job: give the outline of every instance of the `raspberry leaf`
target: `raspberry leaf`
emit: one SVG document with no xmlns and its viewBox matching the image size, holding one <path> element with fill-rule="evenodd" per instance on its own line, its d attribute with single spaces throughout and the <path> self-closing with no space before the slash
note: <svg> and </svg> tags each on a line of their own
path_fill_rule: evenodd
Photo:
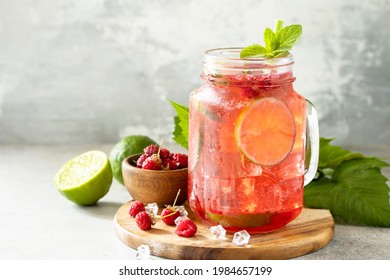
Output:
<svg viewBox="0 0 390 280">
<path fill-rule="evenodd" d="M 169 100 L 171 104 L 174 108 L 177 114 L 174 118 L 175 128 L 173 134 L 173 140 L 174 140 L 183 147 L 187 149 L 188 149 L 188 131 L 189 115 L 189 111 L 188 107 L 179 104 L 174 102 L 174 101 Z"/>
<path fill-rule="evenodd" d="M 365 157 L 361 154 L 349 151 L 342 148 L 338 146 L 335 146 L 330 144 L 333 139 L 321 138 L 320 139 L 319 164 L 319 169 L 334 168 L 344 161 L 356 158 L 362 158 Z"/>
<path fill-rule="evenodd" d="M 330 165 L 335 166 L 334 170 L 330 166 L 319 168 L 319 172 L 323 172 L 326 176 L 321 177 L 315 180 L 305 187 L 304 196 L 305 207 L 322 208 L 329 209 L 334 217 L 339 219 L 347 223 L 351 223 L 363 225 L 390 227 L 389 187 L 386 183 L 388 179 L 381 174 L 381 168 L 389 166 L 387 163 L 377 158 L 371 158 L 349 152 L 337 146 L 325 146 L 327 150 L 332 152 L 334 159 L 327 158 Z M 327 142 L 330 139 L 322 139 L 322 144 Z M 326 162 L 322 159 L 322 163 Z"/>
</svg>

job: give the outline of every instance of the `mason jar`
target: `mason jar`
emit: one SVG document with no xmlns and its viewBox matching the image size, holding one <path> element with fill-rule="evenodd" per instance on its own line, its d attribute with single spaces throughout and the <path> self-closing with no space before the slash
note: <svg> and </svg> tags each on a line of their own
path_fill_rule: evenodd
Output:
<svg viewBox="0 0 390 280">
<path fill-rule="evenodd" d="M 223 48 L 206 51 L 203 58 L 202 85 L 191 93 L 189 104 L 189 135 L 188 154 L 189 158 L 188 201 L 196 216 L 209 226 L 220 224 L 230 233 L 245 229 L 250 233 L 262 233 L 277 230 L 296 218 L 302 210 L 304 185 L 312 180 L 317 170 L 319 141 L 317 116 L 314 106 L 294 90 L 293 85 L 295 79 L 292 69 L 294 63 L 292 55 L 270 59 L 263 58 L 249 59 L 240 59 L 240 48 Z"/>
</svg>

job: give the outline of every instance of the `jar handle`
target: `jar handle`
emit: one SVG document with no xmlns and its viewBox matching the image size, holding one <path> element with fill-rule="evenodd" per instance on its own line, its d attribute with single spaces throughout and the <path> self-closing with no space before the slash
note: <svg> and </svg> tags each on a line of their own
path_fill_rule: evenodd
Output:
<svg viewBox="0 0 390 280">
<path fill-rule="evenodd" d="M 305 164 L 304 187 L 311 182 L 315 176 L 317 172 L 319 155 L 319 129 L 317 112 L 313 104 L 308 100 L 306 100 L 307 105 L 306 130 L 306 143 L 305 148 L 306 152 Z"/>
</svg>

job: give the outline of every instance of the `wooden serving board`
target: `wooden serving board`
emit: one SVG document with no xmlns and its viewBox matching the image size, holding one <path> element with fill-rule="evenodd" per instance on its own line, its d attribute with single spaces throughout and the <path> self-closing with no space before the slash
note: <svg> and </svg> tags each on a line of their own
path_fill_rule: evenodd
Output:
<svg viewBox="0 0 390 280">
<path fill-rule="evenodd" d="M 116 234 L 123 243 L 134 249 L 143 244 L 150 245 L 151 255 L 172 259 L 190 259 L 194 260 L 211 259 L 219 259 L 223 260 L 232 259 L 288 259 L 304 255 L 318 250 L 324 247 L 332 240 L 334 231 L 334 221 L 329 211 L 321 209 L 311 209 L 305 208 L 297 218 L 283 228 L 277 231 L 269 233 L 257 235 L 252 235 L 248 245 L 244 246 L 237 246 L 232 243 L 233 234 L 227 234 L 224 240 L 217 239 L 211 234 L 208 227 L 199 221 L 195 220 L 198 230 L 195 236 L 190 238 L 179 237 L 174 232 L 175 226 L 169 226 L 160 220 L 158 220 L 151 230 L 145 231 L 140 230 L 137 226 L 134 219 L 129 216 L 128 211 L 131 201 L 119 207 L 114 219 L 114 226 Z"/>
</svg>

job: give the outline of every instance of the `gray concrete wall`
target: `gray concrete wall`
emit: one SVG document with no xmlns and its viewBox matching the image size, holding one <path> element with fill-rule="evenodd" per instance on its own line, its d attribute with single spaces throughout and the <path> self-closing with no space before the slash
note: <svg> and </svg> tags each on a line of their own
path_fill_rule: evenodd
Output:
<svg viewBox="0 0 390 280">
<path fill-rule="evenodd" d="M 351 147 L 388 147 L 390 132 L 390 0 L 336 0 L 318 1 L 296 0 L 260 1 L 238 0 L 188 0 L 132 0 L 0 0 L 0 143 L 23 144 L 74 143 L 111 143 L 128 134 L 147 134 L 158 140 L 172 131 L 174 112 L 165 98 L 187 105 L 189 93 L 200 84 L 201 57 L 204 51 L 211 48 L 233 46 L 243 46 L 262 41 L 261 31 L 268 26 L 272 26 L 275 18 L 285 19 L 286 24 L 298 23 L 303 25 L 303 37 L 293 51 L 295 58 L 295 88 L 315 104 L 319 112 L 321 136 L 336 137 L 338 143 Z"/>
</svg>

